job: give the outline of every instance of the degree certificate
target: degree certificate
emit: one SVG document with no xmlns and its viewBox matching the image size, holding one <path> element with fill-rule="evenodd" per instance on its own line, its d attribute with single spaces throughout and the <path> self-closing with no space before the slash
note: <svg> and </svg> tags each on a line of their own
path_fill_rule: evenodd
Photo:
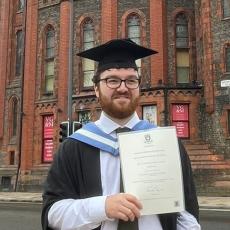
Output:
<svg viewBox="0 0 230 230">
<path fill-rule="evenodd" d="M 135 195 L 142 202 L 143 208 L 140 213 L 143 215 L 159 214 L 163 213 L 180 212 L 184 210 L 184 201 L 183 184 L 181 162 L 177 137 L 175 127 L 164 127 L 160 128 L 156 128 L 147 130 L 127 132 L 118 134 L 118 138 L 120 154 L 122 174 L 124 189 L 125 192 Z"/>
</svg>

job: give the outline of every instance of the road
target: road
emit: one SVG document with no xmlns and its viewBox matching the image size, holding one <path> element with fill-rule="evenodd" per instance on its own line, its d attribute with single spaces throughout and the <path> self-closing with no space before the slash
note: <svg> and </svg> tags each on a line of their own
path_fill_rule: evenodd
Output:
<svg viewBox="0 0 230 230">
<path fill-rule="evenodd" d="M 213 210 L 207 209 L 209 210 L 200 210 L 200 220 L 202 228 L 202 230 L 230 230 L 230 210 Z"/>
<path fill-rule="evenodd" d="M 0 229 L 3 230 L 13 230 L 11 229 L 20 230 L 41 230 L 40 218 L 41 208 L 41 204 L 33 203 L 0 203 Z"/>
<path fill-rule="evenodd" d="M 21 230 L 41 230 L 40 218 L 41 210 L 41 204 L 21 203 L 0 203 L 0 230 L 10 230 L 14 229 Z M 226 211 L 216 210 L 200 210 L 200 219 L 202 230 L 230 230 L 230 210 Z"/>
</svg>

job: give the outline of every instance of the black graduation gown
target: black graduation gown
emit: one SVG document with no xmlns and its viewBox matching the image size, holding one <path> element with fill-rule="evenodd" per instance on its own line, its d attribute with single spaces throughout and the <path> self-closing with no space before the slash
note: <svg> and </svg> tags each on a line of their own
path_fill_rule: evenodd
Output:
<svg viewBox="0 0 230 230">
<path fill-rule="evenodd" d="M 81 142 L 73 139 L 68 139 L 61 144 L 48 173 L 47 179 L 45 183 L 43 195 L 42 224 L 43 230 L 52 230 L 48 226 L 48 212 L 53 203 L 60 200 L 70 198 L 75 199 L 79 199 L 102 195 L 101 177 L 100 170 L 100 150 L 87 144 Z M 185 199 L 186 210 L 198 219 L 198 205 L 190 162 L 187 154 L 181 142 L 179 141 L 180 152 L 181 156 L 183 176 Z M 163 214 L 159 215 L 162 226 L 164 230 L 176 230 L 177 213 L 171 213 L 169 214 Z M 100 230 L 98 226 L 97 230 Z"/>
</svg>

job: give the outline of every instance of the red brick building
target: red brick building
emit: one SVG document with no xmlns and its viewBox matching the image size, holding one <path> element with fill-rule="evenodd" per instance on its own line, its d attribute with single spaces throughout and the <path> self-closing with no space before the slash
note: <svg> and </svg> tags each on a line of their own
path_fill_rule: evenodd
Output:
<svg viewBox="0 0 230 230">
<path fill-rule="evenodd" d="M 230 75 L 230 5 L 229 0 L 141 0 L 80 0 L 76 1 L 66 0 L 1 0 L 0 5 L 0 147 L 0 177 L 1 189 L 17 188 L 21 190 L 39 190 L 43 182 L 52 159 L 59 142 L 59 123 L 68 119 L 68 88 L 69 60 L 72 65 L 72 119 L 84 122 L 97 119 L 100 113 L 100 106 L 95 96 L 91 79 L 96 67 L 94 62 L 87 60 L 82 60 L 74 54 L 80 51 L 93 47 L 114 38 L 123 38 L 128 37 L 140 44 L 158 50 L 158 54 L 138 62 L 139 72 L 142 77 L 140 106 L 137 111 L 141 117 L 155 123 L 160 126 L 173 125 L 177 127 L 178 136 L 182 138 L 191 154 L 194 170 L 206 169 L 211 170 L 223 170 L 227 171 L 230 167 L 230 91 L 229 87 Z M 70 49 L 72 53 L 72 60 L 68 58 Z M 208 151 L 208 157 L 203 154 L 202 150 Z M 70 29 L 71 21 L 74 30 Z"/>
</svg>

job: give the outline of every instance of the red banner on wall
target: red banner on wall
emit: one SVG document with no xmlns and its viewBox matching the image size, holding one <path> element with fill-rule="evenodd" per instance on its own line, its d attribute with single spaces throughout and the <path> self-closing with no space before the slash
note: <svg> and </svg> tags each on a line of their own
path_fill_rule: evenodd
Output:
<svg viewBox="0 0 230 230">
<path fill-rule="evenodd" d="M 173 118 L 172 116 L 173 119 L 171 120 L 176 121 L 188 121 L 188 104 L 174 104 L 172 107 L 172 114 Z"/>
<path fill-rule="evenodd" d="M 44 116 L 44 128 L 43 126 L 44 133 L 43 135 L 45 135 L 42 137 L 47 138 L 53 138 L 53 130 L 54 120 L 53 116 Z"/>
<path fill-rule="evenodd" d="M 53 160 L 53 151 L 54 147 L 53 140 L 51 139 L 46 139 L 45 141 L 44 139 L 43 148 L 43 161 L 46 162 L 52 162 Z"/>
<path fill-rule="evenodd" d="M 189 136 L 189 131 L 188 122 L 178 121 L 180 122 L 176 121 L 178 122 L 173 122 L 173 126 L 177 127 L 176 128 L 178 138 L 179 137 L 188 138 Z"/>
<path fill-rule="evenodd" d="M 53 138 L 53 133 L 54 119 L 53 115 L 48 115 L 50 116 L 44 116 L 43 121 L 43 162 L 52 162 L 53 160 L 53 151 L 54 147 Z"/>
</svg>

